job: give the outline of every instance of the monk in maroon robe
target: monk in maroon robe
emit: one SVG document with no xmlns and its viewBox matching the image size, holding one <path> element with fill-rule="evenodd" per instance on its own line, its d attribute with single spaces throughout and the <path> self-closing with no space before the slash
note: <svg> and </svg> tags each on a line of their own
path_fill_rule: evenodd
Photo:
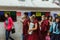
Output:
<svg viewBox="0 0 60 40">
<path fill-rule="evenodd" d="M 22 20 L 23 26 L 23 40 L 27 40 L 28 34 L 28 25 L 29 19 L 25 16 L 24 15 L 22 19 L 24 20 Z"/>
<path fill-rule="evenodd" d="M 45 38 L 47 34 L 49 29 L 49 21 L 46 19 L 42 21 L 42 23 L 41 23 L 41 34 L 42 34 L 42 40 L 45 40 Z M 46 17 L 45 17 L 46 18 Z"/>
<path fill-rule="evenodd" d="M 27 31 L 33 31 L 31 35 L 29 33 L 28 37 L 28 40 L 39 40 L 38 33 L 38 28 L 39 30 L 38 25 L 38 21 L 37 20 L 33 18 L 34 27 L 30 30 Z"/>
</svg>

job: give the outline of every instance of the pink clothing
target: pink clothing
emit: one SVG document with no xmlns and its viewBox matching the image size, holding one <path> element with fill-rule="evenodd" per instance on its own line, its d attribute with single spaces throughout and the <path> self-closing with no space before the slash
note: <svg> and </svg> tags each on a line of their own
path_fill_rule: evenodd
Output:
<svg viewBox="0 0 60 40">
<path fill-rule="evenodd" d="M 9 17 L 8 20 L 8 25 L 6 27 L 6 22 L 4 22 L 4 27 L 6 28 L 7 27 L 6 31 L 7 30 L 10 31 L 11 30 L 13 25 L 13 21 L 11 17 Z"/>
<path fill-rule="evenodd" d="M 46 40 L 50 40 L 50 36 L 46 36 Z"/>
</svg>

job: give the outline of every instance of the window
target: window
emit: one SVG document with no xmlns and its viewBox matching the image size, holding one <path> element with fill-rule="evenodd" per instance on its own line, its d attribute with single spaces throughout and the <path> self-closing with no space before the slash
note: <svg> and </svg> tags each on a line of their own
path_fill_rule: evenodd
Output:
<svg viewBox="0 0 60 40">
<path fill-rule="evenodd" d="M 24 0 L 17 0 L 20 1 L 26 1 Z"/>
<path fill-rule="evenodd" d="M 41 0 L 44 1 L 50 1 L 48 0 Z"/>
</svg>

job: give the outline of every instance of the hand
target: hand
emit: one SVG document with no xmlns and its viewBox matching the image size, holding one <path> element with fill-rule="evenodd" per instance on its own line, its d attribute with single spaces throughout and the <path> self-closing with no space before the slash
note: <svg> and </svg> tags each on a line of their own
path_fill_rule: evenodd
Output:
<svg viewBox="0 0 60 40">
<path fill-rule="evenodd" d="M 50 34 L 51 33 L 47 33 L 48 37 Z"/>
<path fill-rule="evenodd" d="M 9 29 L 7 27 L 4 29 Z"/>
<path fill-rule="evenodd" d="M 31 30 L 28 30 L 29 33 Z"/>
<path fill-rule="evenodd" d="M 41 28 L 40 26 L 40 30 L 41 32 Z"/>
</svg>

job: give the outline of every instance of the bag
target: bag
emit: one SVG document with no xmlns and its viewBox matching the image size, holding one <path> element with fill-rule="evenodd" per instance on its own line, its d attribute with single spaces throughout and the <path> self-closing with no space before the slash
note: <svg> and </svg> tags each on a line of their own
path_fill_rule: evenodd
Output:
<svg viewBox="0 0 60 40">
<path fill-rule="evenodd" d="M 13 35 L 14 32 L 15 34 L 15 26 L 13 26 L 11 31 Z"/>
<path fill-rule="evenodd" d="M 46 36 L 46 40 L 50 40 L 50 36 Z"/>
</svg>

